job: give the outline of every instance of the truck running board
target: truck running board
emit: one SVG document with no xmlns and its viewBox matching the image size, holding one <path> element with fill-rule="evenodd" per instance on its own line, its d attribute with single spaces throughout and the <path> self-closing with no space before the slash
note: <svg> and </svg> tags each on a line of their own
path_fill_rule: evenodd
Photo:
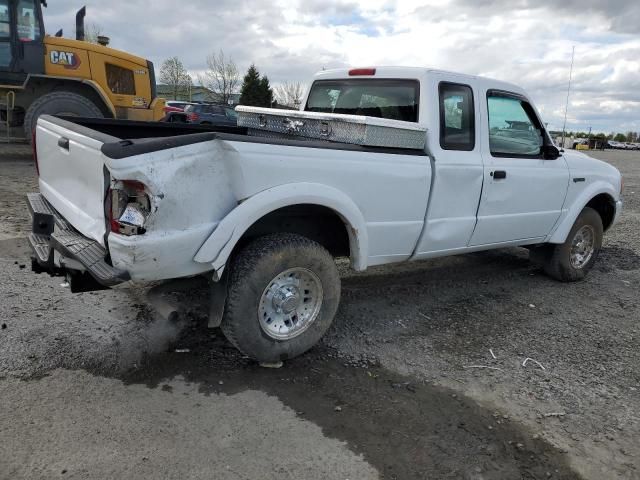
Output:
<svg viewBox="0 0 640 480">
<path fill-rule="evenodd" d="M 54 250 L 58 252 L 62 257 L 77 261 L 99 284 L 105 287 L 111 287 L 130 279 L 128 272 L 119 270 L 108 264 L 106 260 L 107 252 L 99 243 L 80 234 L 54 209 L 40 193 L 29 193 L 27 197 L 30 212 L 33 219 L 32 232 L 29 236 L 29 242 L 36 256 L 36 261 L 44 270 L 55 271 L 57 267 L 54 263 Z"/>
</svg>

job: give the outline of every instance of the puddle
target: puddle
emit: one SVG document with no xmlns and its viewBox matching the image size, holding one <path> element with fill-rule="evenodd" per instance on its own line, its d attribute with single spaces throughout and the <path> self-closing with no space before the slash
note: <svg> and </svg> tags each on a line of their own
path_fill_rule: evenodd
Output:
<svg viewBox="0 0 640 480">
<path fill-rule="evenodd" d="M 198 384 L 202 393 L 231 395 L 248 390 L 259 390 L 276 397 L 303 418 L 321 426 L 325 435 L 345 441 L 354 452 L 363 455 L 366 461 L 378 469 L 382 479 L 441 478 L 489 479 L 538 478 L 567 479 L 581 478 L 569 468 L 563 455 L 553 447 L 521 430 L 514 420 L 485 409 L 461 395 L 445 389 L 419 383 L 412 379 L 393 374 L 377 366 L 362 368 L 347 367 L 329 350 L 317 348 L 303 357 L 287 362 L 283 368 L 275 370 L 261 368 L 235 351 L 226 341 L 219 337 L 207 341 L 181 342 L 182 353 L 172 352 L 153 357 L 138 369 L 127 373 L 120 379 L 129 384 L 141 384 L 170 391 L 167 381 L 177 376 Z"/>
</svg>

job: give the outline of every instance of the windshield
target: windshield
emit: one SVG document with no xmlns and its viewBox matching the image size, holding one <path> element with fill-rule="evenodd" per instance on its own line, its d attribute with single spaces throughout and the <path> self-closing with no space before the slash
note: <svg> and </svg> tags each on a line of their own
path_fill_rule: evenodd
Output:
<svg viewBox="0 0 640 480">
<path fill-rule="evenodd" d="M 342 80 L 323 80 L 314 82 L 311 88 L 305 109 L 306 111 L 357 115 L 361 115 L 413 122 L 418 122 L 419 90 L 419 82 L 415 80 L 375 79 L 346 79 Z"/>
</svg>

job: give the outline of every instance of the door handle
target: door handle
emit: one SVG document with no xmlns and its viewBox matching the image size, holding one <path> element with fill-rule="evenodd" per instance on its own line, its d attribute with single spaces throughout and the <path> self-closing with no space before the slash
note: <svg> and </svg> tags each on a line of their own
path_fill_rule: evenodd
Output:
<svg viewBox="0 0 640 480">
<path fill-rule="evenodd" d="M 64 137 L 60 137 L 57 142 L 59 147 L 65 150 L 69 150 L 69 139 Z"/>
<path fill-rule="evenodd" d="M 505 179 L 507 175 L 506 172 L 506 171 L 501 170 L 497 170 L 490 173 L 494 180 L 502 179 Z"/>
</svg>

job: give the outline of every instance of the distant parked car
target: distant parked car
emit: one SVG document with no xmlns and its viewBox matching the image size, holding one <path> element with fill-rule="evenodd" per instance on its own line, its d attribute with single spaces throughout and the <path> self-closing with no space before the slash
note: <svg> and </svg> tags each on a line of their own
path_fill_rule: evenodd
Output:
<svg viewBox="0 0 640 480">
<path fill-rule="evenodd" d="M 185 106 L 185 111 L 189 123 L 193 123 L 207 125 L 224 125 L 237 126 L 237 115 L 234 109 L 225 105 L 199 104 Z"/>
<path fill-rule="evenodd" d="M 187 114 L 182 111 L 168 111 L 165 116 L 160 119 L 159 122 L 172 123 L 188 123 Z"/>
<path fill-rule="evenodd" d="M 184 110 L 187 105 L 195 104 L 195 102 L 179 101 L 173 101 L 169 100 L 171 101 L 166 101 L 166 106 L 169 107 L 177 108 L 181 110 Z"/>
<path fill-rule="evenodd" d="M 173 112 L 184 112 L 185 107 L 194 103 L 190 102 L 182 101 L 166 101 L 163 109 L 165 114 L 169 114 Z"/>
</svg>

